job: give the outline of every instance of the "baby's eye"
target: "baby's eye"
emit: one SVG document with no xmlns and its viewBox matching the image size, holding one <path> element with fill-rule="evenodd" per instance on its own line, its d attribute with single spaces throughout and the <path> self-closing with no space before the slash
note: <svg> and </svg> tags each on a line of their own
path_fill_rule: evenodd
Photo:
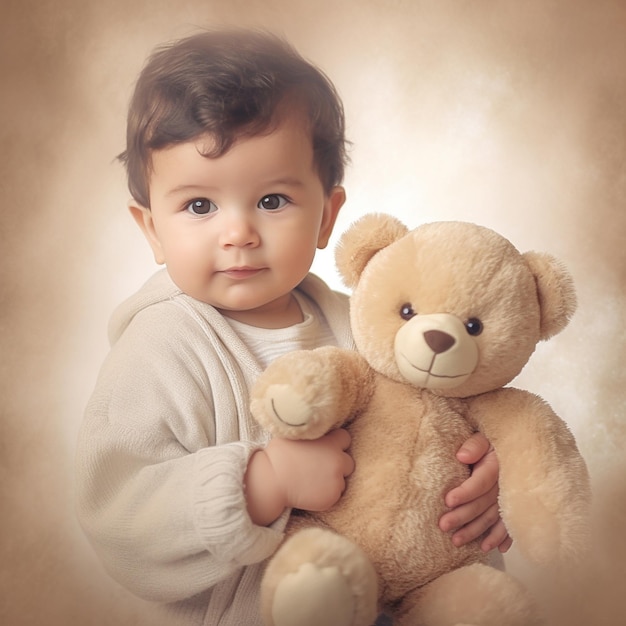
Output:
<svg viewBox="0 0 626 626">
<path fill-rule="evenodd" d="M 217 210 L 217 206 L 212 201 L 205 198 L 199 198 L 195 199 L 186 205 L 186 210 L 190 213 L 197 216 L 202 215 L 206 215 L 213 212 Z"/>
<path fill-rule="evenodd" d="M 268 210 L 275 210 L 283 207 L 289 203 L 289 200 L 284 196 L 280 194 L 270 194 L 261 198 L 257 206 L 261 209 Z"/>
</svg>

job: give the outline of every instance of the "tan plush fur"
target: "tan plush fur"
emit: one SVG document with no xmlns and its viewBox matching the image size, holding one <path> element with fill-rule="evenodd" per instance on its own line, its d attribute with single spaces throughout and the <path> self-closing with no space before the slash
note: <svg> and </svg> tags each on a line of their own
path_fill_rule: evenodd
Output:
<svg viewBox="0 0 626 626">
<path fill-rule="evenodd" d="M 468 475 L 469 469 L 455 461 L 455 452 L 474 430 L 483 431 L 496 450 L 500 465 L 500 506 L 503 519 L 521 552 L 535 563 L 577 562 L 587 549 L 590 490 L 586 466 L 567 427 L 542 399 L 523 391 L 505 387 L 524 367 L 538 342 L 562 330 L 576 305 L 573 283 L 564 267 L 549 254 L 519 253 L 509 241 L 489 229 L 462 222 L 429 223 L 411 231 L 391 216 L 378 214 L 362 217 L 343 237 L 336 257 L 339 269 L 352 290 L 351 319 L 357 353 L 329 347 L 311 352 L 294 352 L 274 362 L 263 375 L 253 393 L 252 412 L 276 436 L 312 439 L 341 424 L 350 429 L 356 468 L 339 503 L 325 514 L 294 513 L 288 528 L 288 538 L 270 564 L 262 587 L 264 616 L 270 626 L 296 626 L 290 611 L 274 601 L 288 575 L 289 593 L 296 606 L 313 588 L 324 597 L 322 572 L 341 568 L 341 592 L 335 581 L 327 590 L 351 607 L 332 626 L 368 626 L 382 608 L 402 625 L 447 626 L 464 623 L 479 626 L 527 626 L 540 622 L 528 593 L 507 574 L 487 567 L 478 542 L 457 549 L 436 525 L 444 510 L 444 494 Z M 297 412 L 299 426 L 286 427 L 282 420 L 294 422 L 288 411 Z M 317 531 L 303 540 L 301 530 L 312 527 Z"/>
</svg>

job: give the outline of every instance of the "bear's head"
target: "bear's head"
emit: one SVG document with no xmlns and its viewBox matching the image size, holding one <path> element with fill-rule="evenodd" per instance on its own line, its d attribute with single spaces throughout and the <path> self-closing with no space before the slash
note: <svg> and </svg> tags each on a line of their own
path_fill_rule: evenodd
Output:
<svg viewBox="0 0 626 626">
<path fill-rule="evenodd" d="M 393 216 L 370 213 L 353 224 L 340 240 L 336 255 L 337 266 L 347 286 L 352 289 L 350 310 L 352 330 L 357 347 L 373 369 L 392 379 L 432 390 L 434 394 L 451 397 L 466 397 L 498 388 L 510 382 L 523 368 L 540 340 L 544 340 L 561 331 L 567 324 L 576 307 L 576 298 L 572 280 L 565 268 L 553 256 L 534 252 L 520 253 L 506 238 L 487 228 L 465 222 L 439 222 L 422 225 L 411 231 Z"/>
</svg>

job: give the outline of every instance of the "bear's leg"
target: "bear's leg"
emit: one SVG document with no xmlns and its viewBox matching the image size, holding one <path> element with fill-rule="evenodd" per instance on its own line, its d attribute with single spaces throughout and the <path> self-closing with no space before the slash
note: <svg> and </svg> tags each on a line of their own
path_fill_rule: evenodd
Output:
<svg viewBox="0 0 626 626">
<path fill-rule="evenodd" d="M 428 626 L 538 626 L 542 623 L 529 593 L 520 583 L 504 572 L 482 564 L 474 564 L 447 573 L 405 599 L 396 616 L 397 622 L 400 626 L 413 626 L 418 624 Z"/>
<path fill-rule="evenodd" d="M 370 626 L 377 617 L 377 579 L 375 570 L 362 550 L 349 540 L 330 531 L 318 528 L 308 528 L 293 535 L 284 543 L 269 563 L 263 579 L 261 591 L 261 604 L 263 617 L 267 626 Z"/>
</svg>

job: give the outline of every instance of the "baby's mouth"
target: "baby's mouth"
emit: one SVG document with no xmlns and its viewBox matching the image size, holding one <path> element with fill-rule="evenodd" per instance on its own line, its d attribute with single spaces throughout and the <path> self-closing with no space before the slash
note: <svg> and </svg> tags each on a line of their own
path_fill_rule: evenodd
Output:
<svg viewBox="0 0 626 626">
<path fill-rule="evenodd" d="M 233 267 L 222 270 L 222 273 L 227 276 L 234 279 L 245 279 L 253 276 L 263 271 L 263 268 L 257 268 L 246 266 L 239 267 Z"/>
</svg>

